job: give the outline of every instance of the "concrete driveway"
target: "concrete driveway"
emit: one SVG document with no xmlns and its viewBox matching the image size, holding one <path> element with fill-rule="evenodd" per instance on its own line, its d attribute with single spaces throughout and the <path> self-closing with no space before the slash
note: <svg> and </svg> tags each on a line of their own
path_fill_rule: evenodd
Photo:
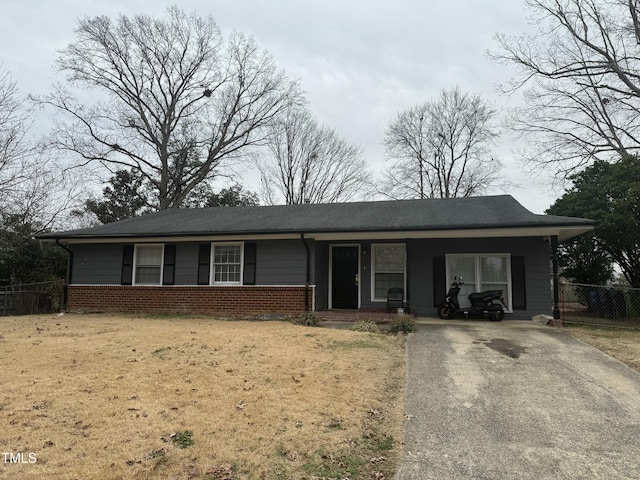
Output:
<svg viewBox="0 0 640 480">
<path fill-rule="evenodd" d="M 405 430 L 405 451 L 396 479 L 571 479 L 640 479 L 640 374 L 612 358 L 558 330 L 528 322 L 509 321 L 494 323 L 481 321 L 455 322 L 422 321 L 408 340 L 408 373 Z"/>
</svg>

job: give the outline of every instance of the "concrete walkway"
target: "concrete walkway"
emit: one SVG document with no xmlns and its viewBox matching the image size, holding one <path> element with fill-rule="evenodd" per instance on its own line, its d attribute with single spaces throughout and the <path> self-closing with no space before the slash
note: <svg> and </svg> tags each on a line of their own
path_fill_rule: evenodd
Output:
<svg viewBox="0 0 640 480">
<path fill-rule="evenodd" d="M 404 457 L 395 478 L 399 480 L 450 479 L 640 479 L 640 374 L 612 358 L 558 330 L 528 322 L 508 321 L 496 323 L 480 321 L 420 321 L 417 332 L 408 338 L 408 370 Z"/>
</svg>

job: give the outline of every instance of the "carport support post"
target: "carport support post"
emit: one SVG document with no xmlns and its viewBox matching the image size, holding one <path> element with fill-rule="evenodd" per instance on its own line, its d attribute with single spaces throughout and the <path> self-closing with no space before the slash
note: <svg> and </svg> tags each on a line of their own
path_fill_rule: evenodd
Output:
<svg viewBox="0 0 640 480">
<path fill-rule="evenodd" d="M 308 295 L 309 297 L 310 279 L 310 268 L 311 254 L 309 246 L 304 236 L 305 234 L 301 232 L 300 237 L 306 249 L 306 278 L 304 294 L 305 296 L 305 312 L 310 312 L 309 300 Z"/>
<path fill-rule="evenodd" d="M 559 295 L 558 267 L 557 255 L 558 245 L 558 237 L 559 236 L 555 235 L 551 237 L 551 253 L 552 259 L 553 281 L 553 320 L 560 320 Z"/>
</svg>

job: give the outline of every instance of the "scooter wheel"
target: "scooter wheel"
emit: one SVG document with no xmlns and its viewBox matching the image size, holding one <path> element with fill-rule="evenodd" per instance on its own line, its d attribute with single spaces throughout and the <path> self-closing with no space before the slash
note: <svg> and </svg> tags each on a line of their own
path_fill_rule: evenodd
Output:
<svg viewBox="0 0 640 480">
<path fill-rule="evenodd" d="M 449 319 L 453 317 L 454 312 L 452 308 L 448 305 L 443 305 L 438 308 L 438 314 L 441 319 Z"/>
<path fill-rule="evenodd" d="M 502 309 L 496 310 L 492 318 L 493 321 L 502 321 L 504 317 L 504 310 Z"/>
</svg>

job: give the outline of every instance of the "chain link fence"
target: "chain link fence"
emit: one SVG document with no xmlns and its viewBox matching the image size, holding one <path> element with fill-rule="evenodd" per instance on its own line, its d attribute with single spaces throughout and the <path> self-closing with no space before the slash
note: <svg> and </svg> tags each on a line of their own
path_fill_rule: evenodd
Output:
<svg viewBox="0 0 640 480">
<path fill-rule="evenodd" d="M 53 281 L 48 282 L 7 286 L 0 287 L 0 316 L 37 314 L 42 313 L 47 313 L 58 310 L 62 302 L 62 293 L 63 283 Z"/>
<path fill-rule="evenodd" d="M 563 322 L 586 323 L 622 326 L 636 328 L 640 327 L 640 289 L 611 286 L 577 284 L 572 283 L 565 283 L 560 285 L 560 307 Z"/>
</svg>

